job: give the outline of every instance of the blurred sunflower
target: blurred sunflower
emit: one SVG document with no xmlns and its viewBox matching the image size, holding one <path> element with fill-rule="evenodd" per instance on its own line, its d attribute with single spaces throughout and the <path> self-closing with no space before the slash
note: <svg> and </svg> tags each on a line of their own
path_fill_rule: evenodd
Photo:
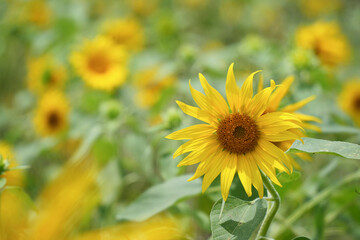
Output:
<svg viewBox="0 0 360 240">
<path fill-rule="evenodd" d="M 27 66 L 28 71 L 27 76 L 27 80 L 28 88 L 32 91 L 36 93 L 40 94 L 50 89 L 63 87 L 67 77 L 66 69 L 61 65 L 55 63 L 53 58 L 47 55 L 35 58 L 29 60 Z"/>
<path fill-rule="evenodd" d="M 27 20 L 30 22 L 40 27 L 45 28 L 49 26 L 51 22 L 52 11 L 48 5 L 45 0 L 31 0 L 27 2 L 26 10 Z"/>
<path fill-rule="evenodd" d="M 333 22 L 319 22 L 313 23 L 312 25 L 300 27 L 296 32 L 296 42 L 297 46 L 307 49 L 312 50 L 314 53 L 324 65 L 330 67 L 334 67 L 342 63 L 344 63 L 349 59 L 350 53 L 350 48 L 348 42 L 346 38 L 341 32 L 339 27 L 337 23 Z"/>
<path fill-rule="evenodd" d="M 98 230 L 88 232 L 73 240 L 96 240 L 105 238 L 108 239 L 117 239 L 121 235 L 121 239 L 142 240 L 172 240 L 181 239 L 185 236 L 185 232 L 178 219 L 163 215 L 158 215 L 147 220 L 143 222 L 139 222 L 121 223 L 115 226 L 105 228 Z"/>
<path fill-rule="evenodd" d="M 114 45 L 111 40 L 105 37 L 98 37 L 93 40 L 85 42 L 80 50 L 71 54 L 71 62 L 78 74 L 82 77 L 86 84 L 95 89 L 110 91 L 122 85 L 126 79 L 128 70 L 126 66 L 127 58 L 126 51 L 121 47 Z"/>
<path fill-rule="evenodd" d="M 138 91 L 134 98 L 139 106 L 143 108 L 149 108 L 153 106 L 160 100 L 161 94 L 163 90 L 168 88 L 173 87 L 177 80 L 175 76 L 170 74 L 164 74 L 160 71 L 159 67 L 154 67 L 147 70 L 137 73 L 134 77 L 134 83 L 137 90 Z"/>
<path fill-rule="evenodd" d="M 354 80 L 347 82 L 344 86 L 338 99 L 340 107 L 350 116 L 352 117 L 355 123 L 359 126 L 360 126 L 360 79 L 354 79 Z"/>
<path fill-rule="evenodd" d="M 156 10 L 159 0 L 126 0 L 126 2 L 131 8 L 134 13 L 140 16 L 147 16 L 152 13 Z"/>
<path fill-rule="evenodd" d="M 304 114 L 299 113 L 295 112 L 300 109 L 310 102 L 315 99 L 315 96 L 311 96 L 296 103 L 280 107 L 281 102 L 288 92 L 294 80 L 294 76 L 289 76 L 285 79 L 284 79 L 280 86 L 274 91 L 269 100 L 269 104 L 265 112 L 269 113 L 278 111 L 283 112 L 287 112 L 292 114 L 302 121 L 298 125 L 305 129 L 309 129 L 320 132 L 322 130 L 317 126 L 307 122 L 316 122 L 321 123 L 320 119 L 316 117 Z M 286 151 L 290 148 L 294 141 L 293 139 L 288 141 L 277 142 L 273 144 L 275 144 L 284 151 Z M 300 157 L 306 160 L 311 160 L 311 158 L 308 154 L 304 153 L 295 153 Z M 289 154 L 288 156 L 291 161 L 296 168 L 301 168 L 298 164 Z M 258 89 L 259 93 L 263 88 L 263 83 L 262 78 L 259 83 Z"/>
<path fill-rule="evenodd" d="M 40 135 L 44 136 L 51 135 L 58 133 L 66 129 L 68 123 L 69 105 L 67 100 L 63 93 L 55 90 L 52 90 L 45 93 L 40 100 L 37 107 L 34 119 L 34 123 L 37 131 Z"/>
<path fill-rule="evenodd" d="M 143 28 L 137 20 L 132 18 L 125 19 L 118 19 L 105 22 L 103 27 L 103 31 L 104 35 L 108 37 L 117 45 L 123 46 L 126 50 L 133 51 L 137 51 L 141 50 L 144 46 L 144 32 Z"/>
<path fill-rule="evenodd" d="M 3 160 L 8 160 L 9 164 L 8 168 L 13 168 L 17 166 L 18 165 L 15 159 L 15 156 L 12 147 L 8 144 L 6 142 L 0 141 L 0 156 L 1 154 Z M 13 170 L 14 171 L 10 170 L 11 171 L 5 171 L 1 176 L 0 174 L 0 178 L 2 177 L 6 179 L 7 185 L 12 186 L 21 186 L 23 181 L 23 175 L 21 171 Z"/>
<path fill-rule="evenodd" d="M 337 10 L 341 7 L 341 0 L 315 0 L 317 1 L 309 0 L 300 0 L 299 5 L 300 3 L 300 8 L 303 14 L 309 17 L 318 17 L 318 16 L 323 14 L 335 12 Z"/>
<path fill-rule="evenodd" d="M 96 183 L 96 177 L 99 170 L 88 161 L 84 160 L 75 164 L 67 164 L 56 178 L 47 185 L 36 201 L 38 210 L 34 212 L 34 205 L 27 195 L 19 195 L 18 191 L 14 191 L 11 189 L 6 189 L 1 195 L 0 199 L 2 206 L 7 206 L 0 209 L 0 219 L 2 224 L 1 235 L 1 240 L 57 240 L 70 239 L 75 233 L 81 223 L 89 214 L 99 202 L 98 187 Z"/>
<path fill-rule="evenodd" d="M 271 80 L 271 86 L 262 90 L 253 97 L 253 77 L 257 72 L 252 73 L 246 80 L 240 89 L 236 83 L 232 64 L 228 71 L 226 83 L 226 93 L 228 105 L 221 94 L 211 87 L 203 75 L 199 74 L 200 81 L 205 91 L 205 95 L 190 87 L 193 98 L 200 108 L 194 107 L 178 101 L 177 103 L 184 113 L 196 118 L 206 123 L 192 126 L 175 132 L 165 138 L 177 140 L 191 139 L 179 147 L 174 154 L 174 158 L 184 153 L 191 152 L 187 157 L 180 162 L 178 166 L 190 165 L 200 163 L 193 177 L 188 180 L 194 180 L 204 174 L 202 190 L 205 191 L 216 177 L 221 173 L 221 189 L 223 200 L 227 199 L 230 187 L 236 171 L 248 196 L 252 195 L 252 184 L 256 188 L 261 198 L 263 197 L 263 183 L 259 169 L 265 173 L 275 184 L 282 186 L 277 178 L 275 169 L 288 172 L 284 164 L 292 170 L 292 163 L 284 152 L 273 143 L 299 139 L 302 135 L 301 120 L 291 113 L 283 112 L 265 112 L 269 105 L 272 92 L 276 88 L 275 82 Z"/>
</svg>

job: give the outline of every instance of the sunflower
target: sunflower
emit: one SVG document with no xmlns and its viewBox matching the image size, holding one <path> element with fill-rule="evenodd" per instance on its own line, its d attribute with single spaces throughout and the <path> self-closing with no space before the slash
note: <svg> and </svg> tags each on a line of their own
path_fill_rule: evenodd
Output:
<svg viewBox="0 0 360 240">
<path fill-rule="evenodd" d="M 141 50 L 144 46 L 144 32 L 143 28 L 137 20 L 132 18 L 128 18 L 124 19 L 118 19 L 109 21 L 104 23 L 103 30 L 104 35 L 108 37 L 117 45 L 123 46 L 126 50 L 133 51 L 137 51 Z"/>
<path fill-rule="evenodd" d="M 51 22 L 51 20 L 52 12 L 50 8 L 47 4 L 45 0 L 32 0 L 27 2 L 27 6 L 26 10 L 27 20 L 32 23 L 38 26 L 38 27 L 45 28 L 49 26 Z"/>
<path fill-rule="evenodd" d="M 236 171 L 248 196 L 252 196 L 252 185 L 257 189 L 259 196 L 263 198 L 263 185 L 260 170 L 264 172 L 275 184 L 281 186 L 276 176 L 276 169 L 289 172 L 285 165 L 292 170 L 292 163 L 284 152 L 273 143 L 279 142 L 300 139 L 301 133 L 301 120 L 291 113 L 283 112 L 265 112 L 269 105 L 271 94 L 276 87 L 275 82 L 271 80 L 271 86 L 262 90 L 253 97 L 253 77 L 257 72 L 252 73 L 246 80 L 240 89 L 236 84 L 232 64 L 228 71 L 226 83 L 226 93 L 228 105 L 221 94 L 211 87 L 203 75 L 199 74 L 200 79 L 205 95 L 192 88 L 190 83 L 190 90 L 195 101 L 200 108 L 191 106 L 179 101 L 177 103 L 184 113 L 207 123 L 188 127 L 170 134 L 165 138 L 176 140 L 191 139 L 179 147 L 174 154 L 174 158 L 184 153 L 191 152 L 188 156 L 181 161 L 178 166 L 190 165 L 199 163 L 194 176 L 189 181 L 204 175 L 202 188 L 203 193 L 220 173 L 222 199 L 227 199 L 232 181 Z"/>
<path fill-rule="evenodd" d="M 321 120 L 319 118 L 309 115 L 299 113 L 295 112 L 300 109 L 307 104 L 315 99 L 315 96 L 311 96 L 296 103 L 280 107 L 280 104 L 282 100 L 286 95 L 294 80 L 294 76 L 289 76 L 284 79 L 281 85 L 274 91 L 269 100 L 269 104 L 265 112 L 269 113 L 278 111 L 291 113 L 301 120 L 300 126 L 305 129 L 309 129 L 320 132 L 322 130 L 317 126 L 307 122 L 316 122 L 321 123 Z M 278 142 L 274 143 L 284 151 L 286 151 L 290 148 L 294 141 L 293 139 L 288 141 Z M 300 157 L 306 160 L 311 160 L 311 158 L 308 154 L 304 153 L 295 153 Z M 295 167 L 299 169 L 300 167 L 292 157 L 288 156 L 291 161 Z M 263 88 L 263 83 L 261 78 L 258 88 L 258 91 L 261 91 Z"/>
<path fill-rule="evenodd" d="M 7 185 L 14 186 L 21 186 L 23 181 L 23 175 L 21 171 L 12 170 L 10 169 L 17 166 L 18 165 L 15 159 L 15 156 L 13 151 L 12 146 L 5 142 L 1 141 L 0 142 L 0 156 L 1 154 L 3 160 L 5 160 L 9 161 L 9 166 L 10 170 L 9 171 L 5 171 L 1 176 L 0 174 L 0 178 L 2 177 L 6 179 L 7 183 Z"/>
<path fill-rule="evenodd" d="M 40 94 L 50 89 L 55 88 L 59 88 L 63 87 L 66 80 L 67 74 L 65 68 L 61 65 L 57 64 L 51 56 L 47 55 L 36 58 L 29 59 L 27 66 L 28 71 L 27 76 L 27 80 L 28 88 L 32 91 L 36 93 Z"/>
<path fill-rule="evenodd" d="M 162 74 L 158 66 L 148 69 L 138 73 L 134 77 L 134 82 L 136 89 L 137 87 L 138 92 L 135 96 L 136 103 L 143 108 L 149 108 L 156 104 L 160 100 L 161 94 L 163 90 L 173 86 L 177 80 L 175 76 L 170 74 Z"/>
<path fill-rule="evenodd" d="M 45 93 L 40 100 L 37 107 L 34 119 L 34 123 L 36 127 L 38 133 L 43 136 L 52 135 L 60 132 L 67 128 L 68 120 L 69 106 L 66 97 L 60 91 L 52 90 Z"/>
<path fill-rule="evenodd" d="M 341 32 L 339 27 L 337 23 L 333 22 L 317 22 L 311 25 L 301 27 L 297 30 L 295 38 L 297 46 L 303 48 L 312 50 L 314 53 L 324 65 L 330 67 L 334 67 L 340 64 L 345 62 L 349 59 L 350 51 L 348 42 L 345 36 Z"/>
<path fill-rule="evenodd" d="M 348 115 L 352 117 L 355 123 L 359 126 L 360 126 L 360 79 L 353 79 L 345 84 L 342 90 L 338 100 L 340 106 Z"/>
<path fill-rule="evenodd" d="M 91 40 L 85 41 L 80 51 L 72 53 L 71 58 L 71 62 L 77 72 L 89 86 L 95 89 L 110 91 L 117 87 L 121 86 L 124 82 L 127 76 L 127 67 L 126 69 L 127 56 L 126 51 L 121 47 L 114 45 L 110 39 L 101 36 Z"/>
</svg>

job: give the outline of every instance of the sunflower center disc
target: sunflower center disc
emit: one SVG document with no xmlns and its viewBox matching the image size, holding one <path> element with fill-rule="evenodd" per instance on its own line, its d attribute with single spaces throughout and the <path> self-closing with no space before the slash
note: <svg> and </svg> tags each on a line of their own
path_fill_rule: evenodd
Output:
<svg viewBox="0 0 360 240">
<path fill-rule="evenodd" d="M 247 115 L 243 115 L 239 113 L 234 113 L 229 115 L 222 119 L 219 125 L 216 133 L 219 141 L 224 148 L 224 149 L 233 153 L 242 154 L 253 151 L 256 146 L 257 146 L 259 137 L 259 132 L 256 124 L 254 120 Z"/>
<path fill-rule="evenodd" d="M 356 110 L 359 111 L 360 111 L 360 96 L 357 96 L 354 101 L 354 105 Z"/>
<path fill-rule="evenodd" d="M 100 54 L 95 54 L 94 56 L 90 57 L 90 59 L 88 61 L 88 67 L 93 71 L 100 74 L 106 72 L 109 66 L 109 62 L 108 59 Z"/>
<path fill-rule="evenodd" d="M 55 112 L 51 112 L 48 116 L 48 124 L 51 128 L 55 128 L 59 125 L 60 121 L 60 119 L 59 115 Z"/>
</svg>

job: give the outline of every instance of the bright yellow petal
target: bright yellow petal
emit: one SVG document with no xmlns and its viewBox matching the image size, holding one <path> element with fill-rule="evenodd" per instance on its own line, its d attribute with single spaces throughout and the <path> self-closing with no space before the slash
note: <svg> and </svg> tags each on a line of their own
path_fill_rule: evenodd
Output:
<svg viewBox="0 0 360 240">
<path fill-rule="evenodd" d="M 183 112 L 188 115 L 198 119 L 204 122 L 215 125 L 216 123 L 211 115 L 207 112 L 199 108 L 191 106 L 179 101 L 176 101 L 176 102 Z"/>
<path fill-rule="evenodd" d="M 256 154 L 253 155 L 255 155 L 260 158 L 261 158 L 263 162 L 267 162 L 268 163 L 272 166 L 282 171 L 288 172 L 288 170 L 283 164 L 280 159 L 276 158 L 273 156 L 269 154 L 260 147 L 256 148 Z"/>
<path fill-rule="evenodd" d="M 234 77 L 233 67 L 234 63 L 232 63 L 229 68 L 228 70 L 226 84 L 226 96 L 230 106 L 230 108 L 232 111 L 233 112 L 237 112 L 240 105 L 240 90 L 236 83 L 235 76 Z"/>
<path fill-rule="evenodd" d="M 258 125 L 260 133 L 261 132 L 267 134 L 276 134 L 294 128 L 299 129 L 297 128 L 303 129 L 300 125 L 289 121 L 282 121 L 284 122 L 279 122 L 269 125 Z"/>
<path fill-rule="evenodd" d="M 256 163 L 259 167 L 273 182 L 279 186 L 282 186 L 280 182 L 278 180 L 276 176 L 275 168 L 267 162 L 263 161 L 262 160 L 258 155 L 256 150 L 253 152 L 246 153 L 252 155 L 253 158 L 255 159 Z"/>
<path fill-rule="evenodd" d="M 316 98 L 315 96 L 311 96 L 298 102 L 297 103 L 285 106 L 281 111 L 286 112 L 292 112 L 296 111 L 304 106 L 308 103 L 312 101 Z"/>
<path fill-rule="evenodd" d="M 199 76 L 200 81 L 205 93 L 209 100 L 210 98 L 214 103 L 214 107 L 220 114 L 224 115 L 228 114 L 228 106 L 226 102 L 220 93 L 208 83 L 205 77 L 200 73 Z"/>
<path fill-rule="evenodd" d="M 237 155 L 238 161 L 237 170 L 239 178 L 246 192 L 249 197 L 252 195 L 252 171 L 250 163 L 249 165 L 249 160 L 243 155 Z"/>
<path fill-rule="evenodd" d="M 263 114 L 267 107 L 269 103 L 269 99 L 272 92 L 275 88 L 275 83 L 272 79 L 271 81 L 271 87 L 266 88 L 254 96 L 254 98 L 250 101 L 249 108 L 250 110 L 251 108 L 251 116 L 256 119 L 258 117 Z"/>
<path fill-rule="evenodd" d="M 237 169 L 237 158 L 235 154 L 231 154 L 228 159 L 227 163 L 221 173 L 221 180 L 220 178 L 221 184 L 221 191 L 224 201 L 226 201 L 228 196 L 229 192 L 235 173 Z"/>
<path fill-rule="evenodd" d="M 301 123 L 301 120 L 299 119 L 294 115 L 290 113 L 280 112 L 270 112 L 272 113 L 268 113 L 261 116 L 257 119 L 256 120 L 257 124 L 260 125 L 265 126 L 274 124 L 280 122 L 287 121 L 291 121 L 297 123 Z"/>
<path fill-rule="evenodd" d="M 222 152 L 216 160 L 214 164 L 209 169 L 205 174 L 203 179 L 202 188 L 202 192 L 205 192 L 217 176 L 219 175 L 226 165 L 229 159 L 229 154 L 226 152 Z"/>
<path fill-rule="evenodd" d="M 239 96 L 240 100 L 240 112 L 243 113 L 246 107 L 253 95 L 253 78 L 256 73 L 260 72 L 261 71 L 257 71 L 253 73 L 245 80 L 245 81 L 240 90 Z"/>
<path fill-rule="evenodd" d="M 195 125 L 182 129 L 170 134 L 164 138 L 175 140 L 178 140 L 191 139 L 204 137 L 213 134 L 216 130 L 213 126 L 206 124 L 197 124 L 199 125 Z"/>
<path fill-rule="evenodd" d="M 290 170 L 291 172 L 293 171 L 293 167 L 290 160 L 288 158 L 286 154 L 279 148 L 272 143 L 263 139 L 259 139 L 258 143 L 259 145 L 262 149 L 263 150 L 269 154 L 283 162 Z"/>
<path fill-rule="evenodd" d="M 264 134 L 264 139 L 271 142 L 279 142 L 291 140 L 302 140 L 298 134 L 293 133 L 289 131 L 291 130 L 275 134 Z"/>
<path fill-rule="evenodd" d="M 182 160 L 180 162 L 177 166 L 179 167 L 182 166 L 192 165 L 206 160 L 218 150 L 218 143 L 216 142 L 210 142 L 212 143 L 208 143 L 205 147 L 200 150 L 197 150 L 192 152 L 186 157 Z"/>
<path fill-rule="evenodd" d="M 194 89 L 189 80 L 189 87 L 193 98 L 197 105 L 203 110 L 207 112 L 215 118 L 219 118 L 218 117 L 220 113 L 216 111 L 216 103 L 200 92 Z"/>
<path fill-rule="evenodd" d="M 294 76 L 288 76 L 278 87 L 274 92 L 270 98 L 270 103 L 268 108 L 270 108 L 269 111 L 272 112 L 277 110 L 281 101 L 287 93 L 294 80 Z"/>
<path fill-rule="evenodd" d="M 189 140 L 189 141 L 181 145 L 176 151 L 173 156 L 173 158 L 175 158 L 184 153 L 202 149 L 205 147 L 210 143 L 216 141 L 216 137 L 211 135 L 212 136 L 208 137 L 196 139 Z"/>
<path fill-rule="evenodd" d="M 311 121 L 319 123 L 322 123 L 322 120 L 316 117 L 309 115 L 298 113 L 293 113 L 293 115 L 300 119 L 302 121 Z"/>
</svg>

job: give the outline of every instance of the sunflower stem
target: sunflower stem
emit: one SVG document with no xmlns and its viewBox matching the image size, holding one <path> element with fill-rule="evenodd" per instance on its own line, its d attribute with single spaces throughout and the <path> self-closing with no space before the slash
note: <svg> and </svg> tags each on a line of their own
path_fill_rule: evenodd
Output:
<svg viewBox="0 0 360 240">
<path fill-rule="evenodd" d="M 263 181 L 268 193 L 268 198 L 272 198 L 272 203 L 269 202 L 269 206 L 270 204 L 271 206 L 267 211 L 265 218 L 261 226 L 257 236 L 257 239 L 262 239 L 260 238 L 265 237 L 272 222 L 280 206 L 281 201 L 278 193 L 268 177 L 261 171 L 260 170 Z"/>
</svg>

